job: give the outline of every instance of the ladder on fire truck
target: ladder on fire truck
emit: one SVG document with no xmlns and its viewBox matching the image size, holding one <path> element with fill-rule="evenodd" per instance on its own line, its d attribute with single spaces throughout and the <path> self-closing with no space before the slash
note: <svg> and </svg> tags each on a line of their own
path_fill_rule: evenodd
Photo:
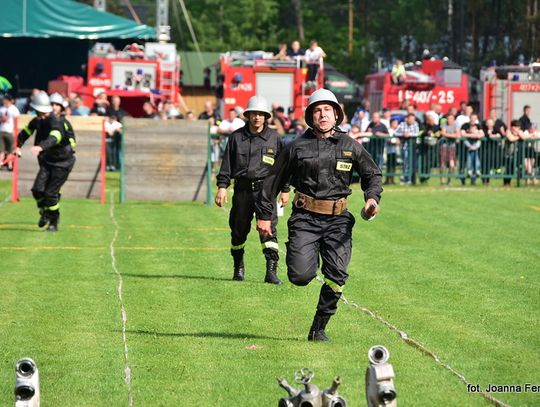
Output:
<svg viewBox="0 0 540 407">
<path fill-rule="evenodd" d="M 159 84 L 159 90 L 164 100 L 169 100 L 175 102 L 177 101 L 176 86 L 179 81 L 179 75 L 177 62 L 167 62 L 163 61 L 160 65 Z"/>
<path fill-rule="evenodd" d="M 323 58 L 320 58 L 319 63 L 319 67 L 314 83 L 311 83 L 306 80 L 301 86 L 302 91 L 302 95 L 301 99 L 302 103 L 302 111 L 306 111 L 305 110 L 308 104 L 309 98 L 314 91 L 320 88 L 324 88 L 324 71 Z"/>
<path fill-rule="evenodd" d="M 509 82 L 507 81 L 500 81 L 496 87 L 495 86 L 495 91 L 492 97 L 493 98 L 492 105 L 502 117 L 503 114 L 506 115 L 509 108 L 507 99 Z"/>
</svg>

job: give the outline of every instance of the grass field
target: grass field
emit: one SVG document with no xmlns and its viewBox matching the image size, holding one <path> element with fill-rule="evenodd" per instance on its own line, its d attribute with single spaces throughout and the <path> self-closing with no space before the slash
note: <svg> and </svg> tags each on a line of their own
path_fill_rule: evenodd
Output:
<svg viewBox="0 0 540 407">
<path fill-rule="evenodd" d="M 13 405 L 14 364 L 23 355 L 35 358 L 41 373 L 42 406 L 127 406 L 130 390 L 124 381 L 125 358 L 118 290 L 120 275 L 123 282 L 123 302 L 127 315 L 126 336 L 134 406 L 274 406 L 287 393 L 278 387 L 275 378 L 285 377 L 292 382 L 294 371 L 307 366 L 315 371 L 315 384 L 326 389 L 335 375 L 343 377 L 340 392 L 352 407 L 365 406 L 364 377 L 369 346 L 382 343 L 390 350 L 400 406 L 489 406 L 481 395 L 468 393 L 465 384 L 431 358 L 405 343 L 396 333 L 358 309 L 343 303 L 327 328 L 332 343 L 308 343 L 305 338 L 311 322 L 320 286 L 316 280 L 307 287 L 295 287 L 288 283 L 278 287 L 263 284 L 264 262 L 255 233 L 249 236 L 246 257 L 247 279 L 244 283 L 229 281 L 232 274 L 226 211 L 189 203 L 134 203 L 101 205 L 93 201 L 63 199 L 60 233 L 42 233 L 35 225 L 38 216 L 33 202 L 26 197 L 17 205 L 7 202 L 9 184 L 0 183 L 0 254 L 2 259 L 0 291 L 0 406 Z M 529 382 L 540 386 L 540 189 L 499 189 L 451 190 L 395 187 L 384 192 L 381 215 L 369 224 L 357 217 L 349 282 L 345 289 L 346 298 L 377 313 L 435 353 L 472 384 L 522 385 Z M 540 406 L 540 393 L 493 393 L 500 400 L 512 406 Z M 359 213 L 361 194 L 356 191 L 351 199 L 355 213 Z M 281 247 L 286 239 L 285 221 L 280 222 Z M 282 255 L 280 275 L 286 274 Z"/>
</svg>

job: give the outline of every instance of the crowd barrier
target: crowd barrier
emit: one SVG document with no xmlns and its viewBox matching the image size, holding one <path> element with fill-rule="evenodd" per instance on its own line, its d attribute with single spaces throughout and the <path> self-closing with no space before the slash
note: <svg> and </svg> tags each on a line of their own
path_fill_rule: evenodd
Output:
<svg viewBox="0 0 540 407">
<path fill-rule="evenodd" d="M 527 184 L 538 183 L 540 171 L 539 163 L 540 155 L 540 140 L 511 142 L 505 139 L 481 139 L 479 143 L 464 138 L 454 139 L 442 137 L 437 138 L 421 137 L 408 139 L 392 145 L 390 139 L 383 137 L 370 137 L 369 142 L 362 144 L 382 169 L 384 175 L 390 177 L 399 177 L 401 181 L 414 183 L 419 182 L 426 182 L 430 177 L 439 178 L 442 184 L 447 184 L 453 179 L 458 179 L 463 183 L 468 178 L 473 185 L 480 180 L 484 183 L 488 183 L 492 179 L 501 179 L 508 183 L 513 179 L 519 183 L 523 181 Z"/>
<path fill-rule="evenodd" d="M 481 139 L 479 149 L 470 152 L 465 138 L 452 139 L 443 137 L 434 138 L 422 137 L 403 139 L 373 136 L 363 138 L 361 143 L 381 169 L 388 183 L 424 183 L 430 178 L 439 178 L 441 184 L 449 184 L 453 180 L 458 180 L 464 183 L 469 179 L 474 184 L 478 182 L 487 183 L 492 179 L 498 179 L 508 183 L 512 180 L 517 180 L 517 184 L 538 184 L 540 179 L 540 140 L 510 142 L 505 139 Z M 209 135 L 209 154 L 213 154 L 216 162 L 215 155 L 223 151 L 226 144 L 226 138 L 218 135 Z M 286 144 L 296 138 L 297 134 L 287 134 L 281 137 Z M 214 164 L 214 173 L 220 169 Z"/>
</svg>

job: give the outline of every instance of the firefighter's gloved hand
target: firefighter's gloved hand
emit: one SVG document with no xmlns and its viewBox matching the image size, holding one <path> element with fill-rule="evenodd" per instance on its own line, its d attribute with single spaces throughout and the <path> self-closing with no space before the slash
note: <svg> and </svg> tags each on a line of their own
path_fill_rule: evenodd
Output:
<svg viewBox="0 0 540 407">
<path fill-rule="evenodd" d="M 290 193 L 288 192 L 281 192 L 280 197 L 280 201 L 282 206 L 286 206 L 286 205 L 289 201 Z"/>
<path fill-rule="evenodd" d="M 228 201 L 226 188 L 218 188 L 218 192 L 216 194 L 215 198 L 215 202 L 217 206 L 222 207 L 224 203 L 227 203 Z"/>
<path fill-rule="evenodd" d="M 262 237 L 272 236 L 271 220 L 264 220 L 258 219 L 257 222 L 257 230 Z"/>
<path fill-rule="evenodd" d="M 361 212 L 361 215 L 364 220 L 371 220 L 380 212 L 380 208 L 376 201 L 371 198 L 366 201 L 366 202 L 364 207 Z"/>
</svg>

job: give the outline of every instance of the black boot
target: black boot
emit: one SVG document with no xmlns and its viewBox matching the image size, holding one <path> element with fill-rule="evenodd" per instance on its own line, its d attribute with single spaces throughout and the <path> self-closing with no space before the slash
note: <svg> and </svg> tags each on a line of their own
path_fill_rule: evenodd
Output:
<svg viewBox="0 0 540 407">
<path fill-rule="evenodd" d="M 266 273 L 265 278 L 263 282 L 277 285 L 281 285 L 282 281 L 278 278 L 277 274 L 277 270 L 278 260 L 270 259 L 266 259 Z"/>
<path fill-rule="evenodd" d="M 231 253 L 233 257 L 234 265 L 233 280 L 238 281 L 243 281 L 244 279 L 245 268 L 244 267 L 243 257 L 244 253 L 243 250 L 231 250 Z"/>
<path fill-rule="evenodd" d="M 316 312 L 313 322 L 308 335 L 308 341 L 312 341 L 327 342 L 331 339 L 326 335 L 324 330 L 332 314 L 323 314 Z"/>
<path fill-rule="evenodd" d="M 49 224 L 49 220 L 47 217 L 45 209 L 40 207 L 39 209 L 40 217 L 38 223 L 38 227 L 42 228 L 43 227 L 47 225 L 48 222 Z"/>
<path fill-rule="evenodd" d="M 60 214 L 58 210 L 51 211 L 47 210 L 46 209 L 45 214 L 45 215 L 49 221 L 49 225 L 46 230 L 48 232 L 54 232 L 58 231 L 58 226 Z"/>
</svg>

